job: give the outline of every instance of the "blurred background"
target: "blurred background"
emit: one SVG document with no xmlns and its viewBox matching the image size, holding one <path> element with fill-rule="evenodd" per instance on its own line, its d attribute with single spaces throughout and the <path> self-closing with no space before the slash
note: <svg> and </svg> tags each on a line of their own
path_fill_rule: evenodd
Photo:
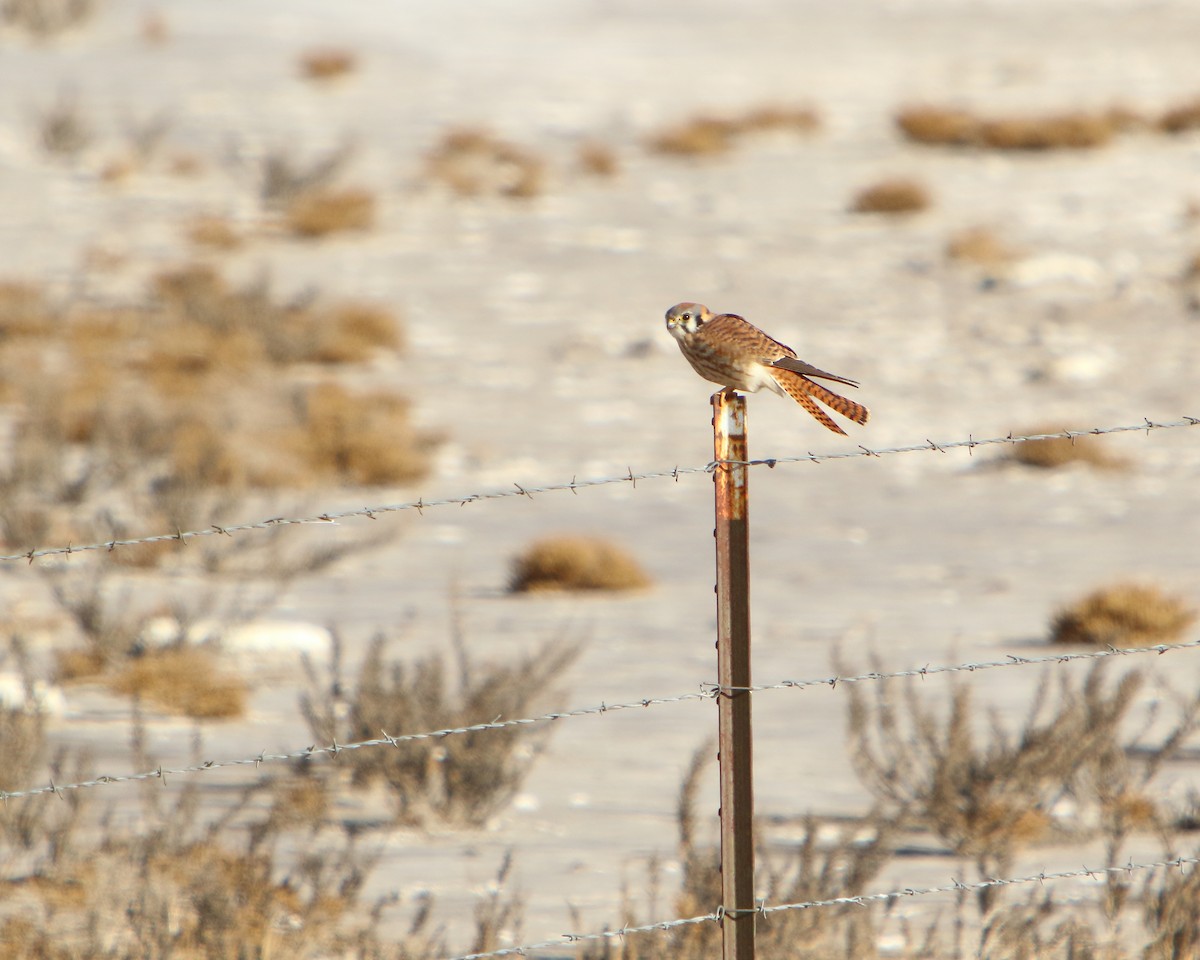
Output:
<svg viewBox="0 0 1200 960">
<path fill-rule="evenodd" d="M 0 0 L 0 530 L 6 555 L 202 530 L 206 536 L 8 561 L 0 572 L 7 640 L 8 791 L 54 782 L 465 725 L 552 709 L 683 695 L 712 680 L 711 498 L 704 473 L 622 483 L 620 477 L 705 465 L 711 457 L 708 394 L 661 325 L 665 309 L 685 299 L 743 315 L 820 367 L 860 381 L 872 422 L 841 439 L 775 396 L 749 401 L 752 455 L 785 458 L 1195 417 L 1200 296 L 1200 6 L 1188 1 L 512 2 Z M 701 869 L 712 834 L 711 703 L 689 701 L 520 732 L 482 734 L 329 761 L 300 761 L 79 791 L 51 817 L 34 795 L 5 826 L 8 956 L 65 956 L 128 936 L 225 957 L 200 931 L 221 929 L 221 944 L 314 943 L 336 955 L 430 957 L 711 910 Z M 765 681 L 1037 654 L 1065 642 L 1096 648 L 1194 639 L 1197 438 L 1179 429 L 947 453 L 910 453 L 755 471 L 753 480 L 756 675 Z M 1190 739 L 1195 654 L 1178 653 L 1174 693 L 1135 663 L 1095 679 L 1113 722 L 1089 754 L 1056 753 L 1010 795 L 972 794 L 986 818 L 919 804 L 938 791 L 881 769 L 868 744 L 903 709 L 851 710 L 804 693 L 764 692 L 756 707 L 764 848 L 827 857 L 828 873 L 886 887 L 1064 863 L 1176 851 L 1196 800 Z M 996 742 L 989 707 L 1015 731 L 1040 722 L 1064 749 L 1099 724 L 1082 686 L 1038 694 L 1038 672 L 999 670 L 967 694 L 928 681 L 926 710 L 981 735 L 976 765 Z M 834 956 L 915 955 L 933 908 L 821 928 Z M 218 535 L 230 525 L 595 479 L 615 481 L 595 488 Z M 1076 942 L 1136 951 L 1168 928 L 1114 933 L 1132 895 L 1107 888 L 1105 906 L 1086 896 Z M 88 886 L 100 844 L 122 882 L 61 912 L 51 896 Z M 979 932 L 1018 924 L 996 901 L 941 904 Z M 767 888 L 774 900 L 846 895 L 851 888 L 788 886 L 788 859 Z M 1154 739 L 1121 783 L 1096 784 L 1132 754 L 1124 719 Z M 884 749 L 915 771 L 940 767 L 912 735 Z M 680 937 L 626 956 L 702 956 L 709 942 Z M 1047 957 L 1058 925 L 1081 917 L 1045 911 Z"/>
</svg>

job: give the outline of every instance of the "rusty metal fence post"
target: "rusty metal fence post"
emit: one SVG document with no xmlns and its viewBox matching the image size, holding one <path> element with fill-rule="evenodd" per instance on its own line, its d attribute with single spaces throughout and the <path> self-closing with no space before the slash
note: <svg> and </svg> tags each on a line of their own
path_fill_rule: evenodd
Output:
<svg viewBox="0 0 1200 960">
<path fill-rule="evenodd" d="M 723 960 L 753 960 L 755 952 L 755 922 L 751 694 L 748 689 L 730 693 L 733 688 L 749 688 L 751 681 L 748 527 L 748 468 L 724 461 L 747 462 L 746 398 L 726 389 L 713 395 L 714 459 L 719 463 L 714 472 L 715 495 L 716 585 L 718 620 L 717 653 L 718 657 L 719 753 Z"/>
</svg>

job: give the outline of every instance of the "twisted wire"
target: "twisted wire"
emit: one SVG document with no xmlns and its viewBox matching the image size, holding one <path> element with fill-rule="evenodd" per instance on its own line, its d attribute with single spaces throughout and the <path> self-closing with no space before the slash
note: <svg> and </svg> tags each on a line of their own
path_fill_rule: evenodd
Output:
<svg viewBox="0 0 1200 960">
<path fill-rule="evenodd" d="M 282 753 L 261 752 L 254 756 L 224 760 L 211 760 L 191 765 L 127 774 L 105 776 L 64 784 L 54 784 L 17 791 L 0 791 L 0 801 L 52 794 L 62 796 L 65 791 L 155 779 L 165 780 L 168 775 L 185 775 L 238 766 L 258 766 L 264 763 L 304 759 L 322 755 L 336 758 L 343 752 L 469 734 L 662 705 L 713 699 L 724 693 L 800 689 L 825 686 L 835 690 L 837 685 L 965 672 L 970 673 L 1000 668 L 1094 660 L 1118 656 L 1158 654 L 1200 647 L 1199 640 L 1132 648 L 1109 648 L 1097 651 L 1029 657 L 1011 655 L 1003 660 L 968 662 L 950 665 L 926 666 L 888 672 L 873 671 L 856 675 L 782 681 L 745 687 L 723 687 L 711 682 L 703 683 L 700 691 L 669 696 L 651 697 L 611 704 L 606 703 L 523 718 L 501 719 L 440 730 L 392 735 L 382 731 L 380 737 L 343 744 L 317 745 Z"/>
<path fill-rule="evenodd" d="M 1179 420 L 1160 422 L 1145 419 L 1143 423 L 1045 433 L 937 442 L 930 440 L 918 444 L 872 449 L 862 446 L 850 451 L 766 458 L 747 461 L 711 461 L 704 465 L 659 469 L 638 473 L 627 467 L 627 473 L 580 480 L 574 477 L 569 481 L 532 486 L 513 483 L 512 487 L 473 494 L 407 501 L 296 517 L 278 517 L 227 525 L 214 524 L 205 528 L 130 538 L 119 538 L 93 543 L 28 549 L 24 552 L 0 555 L 0 561 L 24 560 L 30 563 L 39 558 L 97 551 L 111 551 L 119 547 L 174 541 L 181 543 L 193 539 L 289 526 L 331 523 L 353 518 L 375 519 L 379 515 L 407 511 L 422 513 L 426 509 L 516 497 L 532 497 L 536 494 L 567 491 L 577 494 L 580 490 L 621 483 L 630 483 L 635 489 L 638 482 L 671 478 L 678 481 L 681 476 L 714 472 L 721 464 L 774 467 L 781 464 L 806 462 L 816 464 L 828 461 L 919 452 L 943 452 L 966 448 L 970 454 L 978 447 L 1056 439 L 1074 440 L 1081 437 L 1178 428 L 1200 424 L 1200 418 L 1186 416 Z"/>
</svg>

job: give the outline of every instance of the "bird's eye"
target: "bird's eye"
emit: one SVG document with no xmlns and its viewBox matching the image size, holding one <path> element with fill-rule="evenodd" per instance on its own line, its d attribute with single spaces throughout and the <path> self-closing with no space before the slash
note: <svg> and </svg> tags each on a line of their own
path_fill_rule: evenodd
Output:
<svg viewBox="0 0 1200 960">
<path fill-rule="evenodd" d="M 689 313 L 686 312 L 681 315 L 681 319 L 685 321 L 689 321 L 693 316 Z"/>
</svg>

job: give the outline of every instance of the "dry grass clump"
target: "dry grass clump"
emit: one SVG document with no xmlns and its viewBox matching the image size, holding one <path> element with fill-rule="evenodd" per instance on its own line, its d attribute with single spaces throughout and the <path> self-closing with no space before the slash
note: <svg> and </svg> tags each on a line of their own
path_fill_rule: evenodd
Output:
<svg viewBox="0 0 1200 960">
<path fill-rule="evenodd" d="M 369 230 L 375 223 L 376 198 L 371 192 L 360 188 L 310 189 L 298 195 L 289 205 L 286 212 L 286 226 L 294 235 L 309 239 L 320 238 L 332 233 Z"/>
<path fill-rule="evenodd" d="M 109 678 L 107 683 L 114 692 L 142 698 L 165 710 L 198 719 L 227 719 L 241 716 L 245 712 L 247 689 L 244 680 L 220 671 L 216 658 L 208 651 L 195 648 L 181 647 L 152 652 L 128 661 L 121 670 Z"/>
<path fill-rule="evenodd" d="M 193 245 L 227 253 L 243 246 L 244 238 L 228 218 L 210 215 L 198 217 L 189 223 L 186 229 L 187 238 Z"/>
<path fill-rule="evenodd" d="M 79 102 L 74 96 L 62 95 L 57 102 L 42 112 L 38 122 L 38 132 L 41 145 L 49 153 L 60 156 L 75 157 L 93 141 L 92 125 L 87 121 Z"/>
<path fill-rule="evenodd" d="M 897 177 L 882 180 L 864 188 L 855 196 L 850 209 L 857 213 L 876 213 L 890 215 L 897 215 L 918 212 L 928 208 L 932 201 L 928 189 L 920 182 L 914 179 Z"/>
<path fill-rule="evenodd" d="M 1198 703 L 1187 704 L 1179 726 L 1156 747 L 1141 747 L 1145 767 L 1136 770 L 1119 736 L 1142 682 L 1141 674 L 1133 671 L 1107 686 L 1103 664 L 1096 664 L 1078 685 L 1065 673 L 1054 689 L 1046 675 L 1021 730 L 1015 736 L 993 723 L 990 738 L 979 743 L 970 684 L 955 685 L 948 715 L 941 717 L 924 703 L 913 684 L 905 685 L 903 701 L 897 702 L 893 684 L 875 684 L 873 694 L 851 689 L 849 726 L 854 766 L 868 789 L 903 821 L 930 829 L 960 855 L 973 857 L 984 875 L 998 876 L 1009 867 L 1016 851 L 1034 842 L 1062 837 L 1068 826 L 1051 817 L 1055 801 L 1070 795 L 1082 808 L 1095 807 L 1100 817 L 1077 816 L 1070 823 L 1071 836 L 1081 840 L 1100 830 L 1125 831 L 1156 826 L 1158 812 L 1145 786 L 1166 757 L 1176 753 L 1187 733 L 1194 728 Z"/>
<path fill-rule="evenodd" d="M 1151 646 L 1176 642 L 1196 619 L 1197 613 L 1181 600 L 1150 584 L 1123 582 L 1099 589 L 1061 610 L 1054 618 L 1051 629 L 1050 642 L 1122 648 Z"/>
<path fill-rule="evenodd" d="M 389 392 L 352 393 L 335 383 L 324 383 L 309 390 L 299 402 L 299 424 L 293 439 L 293 447 L 315 474 L 340 482 L 366 486 L 410 483 L 427 475 L 438 440 L 435 436 L 414 430 L 409 419 L 407 399 Z"/>
<path fill-rule="evenodd" d="M 513 560 L 509 589 L 513 592 L 558 591 L 624 591 L 644 588 L 651 583 L 650 578 L 632 556 L 609 541 L 597 537 L 561 536 L 547 538 L 534 542 Z"/>
<path fill-rule="evenodd" d="M 291 152 L 285 149 L 272 150 L 264 157 L 260 193 L 263 203 L 270 208 L 286 210 L 288 206 L 302 194 L 328 187 L 344 168 L 354 153 L 353 143 L 347 142 L 325 155 L 303 162 L 294 157 Z"/>
<path fill-rule="evenodd" d="M 1158 128 L 1164 132 L 1172 134 L 1179 134 L 1200 128 L 1200 96 L 1174 105 L 1166 110 L 1158 120 Z"/>
<path fill-rule="evenodd" d="M 405 347 L 399 321 L 393 313 L 380 305 L 367 303 L 344 302 L 320 312 L 320 330 L 323 335 L 318 337 L 310 353 L 310 359 L 318 363 L 331 364 L 357 363 L 367 360 L 379 350 L 400 351 Z"/>
<path fill-rule="evenodd" d="M 25 31 L 40 39 L 45 39 L 82 25 L 96 12 L 98 0 L 5 0 L 0 6 L 0 21 Z"/>
<path fill-rule="evenodd" d="M 974 144 L 977 140 L 979 120 L 972 112 L 959 108 L 922 104 L 904 107 L 897 112 L 894 119 L 897 126 L 909 140 L 919 143 L 934 145 L 966 146 Z"/>
<path fill-rule="evenodd" d="M 299 58 L 299 70 L 303 78 L 320 81 L 326 81 L 345 76 L 356 70 L 358 65 L 357 57 L 353 51 L 336 47 L 319 47 L 302 52 Z"/>
<path fill-rule="evenodd" d="M 606 178 L 615 176 L 620 171 L 620 165 L 615 151 L 606 144 L 595 140 L 588 140 L 580 144 L 577 150 L 577 166 L 585 173 L 592 176 Z"/>
<path fill-rule="evenodd" d="M 1113 118 L 1109 113 L 1095 114 L 1072 112 L 1042 116 L 1013 116 L 984 120 L 980 125 L 978 135 L 980 146 L 1002 150 L 1039 151 L 1062 149 L 1088 149 L 1106 145 L 1117 131 Z"/>
<path fill-rule="evenodd" d="M 731 120 L 706 116 L 698 116 L 654 134 L 648 141 L 649 148 L 656 153 L 679 156 L 699 156 L 723 153 L 731 149 L 739 131 L 736 123 Z"/>
<path fill-rule="evenodd" d="M 1089 436 L 1064 437 L 1060 436 L 1050 436 L 1043 439 L 1032 440 L 1013 444 L 1007 455 L 1009 459 L 1025 465 L 1046 469 L 1056 469 L 1076 462 L 1100 469 L 1120 469 L 1127 465 L 1125 461 L 1107 452 L 1100 438 Z M 1028 429 L 1013 433 L 1017 436 L 1035 436 L 1063 432 L 1058 428 L 1047 425 L 1036 425 Z"/>
<path fill-rule="evenodd" d="M 652 135 L 647 142 L 649 149 L 657 153 L 678 156 L 699 156 L 723 153 L 731 149 L 740 136 L 761 132 L 782 130 L 809 133 L 820 127 L 820 117 L 814 108 L 803 106 L 764 105 L 751 108 L 741 113 L 727 116 L 700 115 L 664 129 Z"/>
<path fill-rule="evenodd" d="M 0 282 L 0 341 L 23 337 L 45 337 L 59 330 L 59 318 L 47 301 L 45 291 L 35 284 L 19 282 Z"/>
<path fill-rule="evenodd" d="M 993 230 L 985 226 L 977 226 L 960 230 L 949 237 L 945 249 L 945 254 L 949 260 L 970 263 L 985 267 L 997 267 L 1009 263 L 1018 258 L 1019 254 L 1017 250 L 1008 244 Z"/>
<path fill-rule="evenodd" d="M 210 267 L 189 265 L 159 274 L 146 301 L 128 308 L 55 307 L 53 313 L 32 286 L 6 285 L 0 289 L 0 381 L 14 418 L 7 455 L 0 467 L 0 532 L 11 549 L 110 539 L 211 524 L 216 506 L 232 511 L 234 498 L 253 488 L 310 487 L 317 482 L 373 484 L 407 482 L 428 472 L 437 438 L 412 426 L 406 399 L 383 390 L 362 398 L 336 386 L 296 394 L 313 376 L 300 363 L 339 369 L 403 347 L 401 320 L 381 306 L 351 301 L 324 303 L 311 297 L 280 304 L 262 282 L 235 289 Z M 136 551 L 138 564 L 178 555 L 166 546 Z"/>
<path fill-rule="evenodd" d="M 817 130 L 821 125 L 821 118 L 816 109 L 809 106 L 762 105 L 750 109 L 735 118 L 740 132 L 747 133 L 780 130 L 807 133 Z"/>
<path fill-rule="evenodd" d="M 376 636 L 352 688 L 340 675 L 340 644 L 336 647 L 329 679 L 321 682 L 309 668 L 309 692 L 302 697 L 301 708 L 315 739 L 322 744 L 380 737 L 382 731 L 401 733 L 456 728 L 500 718 L 522 717 L 558 706 L 563 676 L 582 651 L 579 643 L 551 642 L 510 662 L 477 662 L 468 655 L 458 634 L 451 638 L 456 658 L 456 675 L 452 676 L 441 653 L 407 664 L 387 659 L 388 638 Z M 510 801 L 526 777 L 549 736 L 550 727 L 516 726 L 451 737 L 403 742 L 383 750 L 360 750 L 346 755 L 356 786 L 382 782 L 389 788 L 397 822 L 411 824 L 446 823 L 478 828 Z"/>
<path fill-rule="evenodd" d="M 426 157 L 426 173 L 429 178 L 446 186 L 459 196 L 497 195 L 523 199 L 537 196 L 542 192 L 545 169 L 542 159 L 528 150 L 498 138 L 486 130 L 471 128 L 449 130 Z"/>
<path fill-rule="evenodd" d="M 972 146 L 1003 150 L 1037 151 L 1059 149 L 1082 149 L 1099 147 L 1109 142 L 1117 131 L 1134 126 L 1134 115 L 1126 108 L 1115 107 L 1106 111 L 1090 113 L 1082 111 L 991 117 L 982 116 L 963 108 L 922 104 L 901 108 L 894 117 L 897 127 L 911 141 L 930 145 Z"/>
</svg>

